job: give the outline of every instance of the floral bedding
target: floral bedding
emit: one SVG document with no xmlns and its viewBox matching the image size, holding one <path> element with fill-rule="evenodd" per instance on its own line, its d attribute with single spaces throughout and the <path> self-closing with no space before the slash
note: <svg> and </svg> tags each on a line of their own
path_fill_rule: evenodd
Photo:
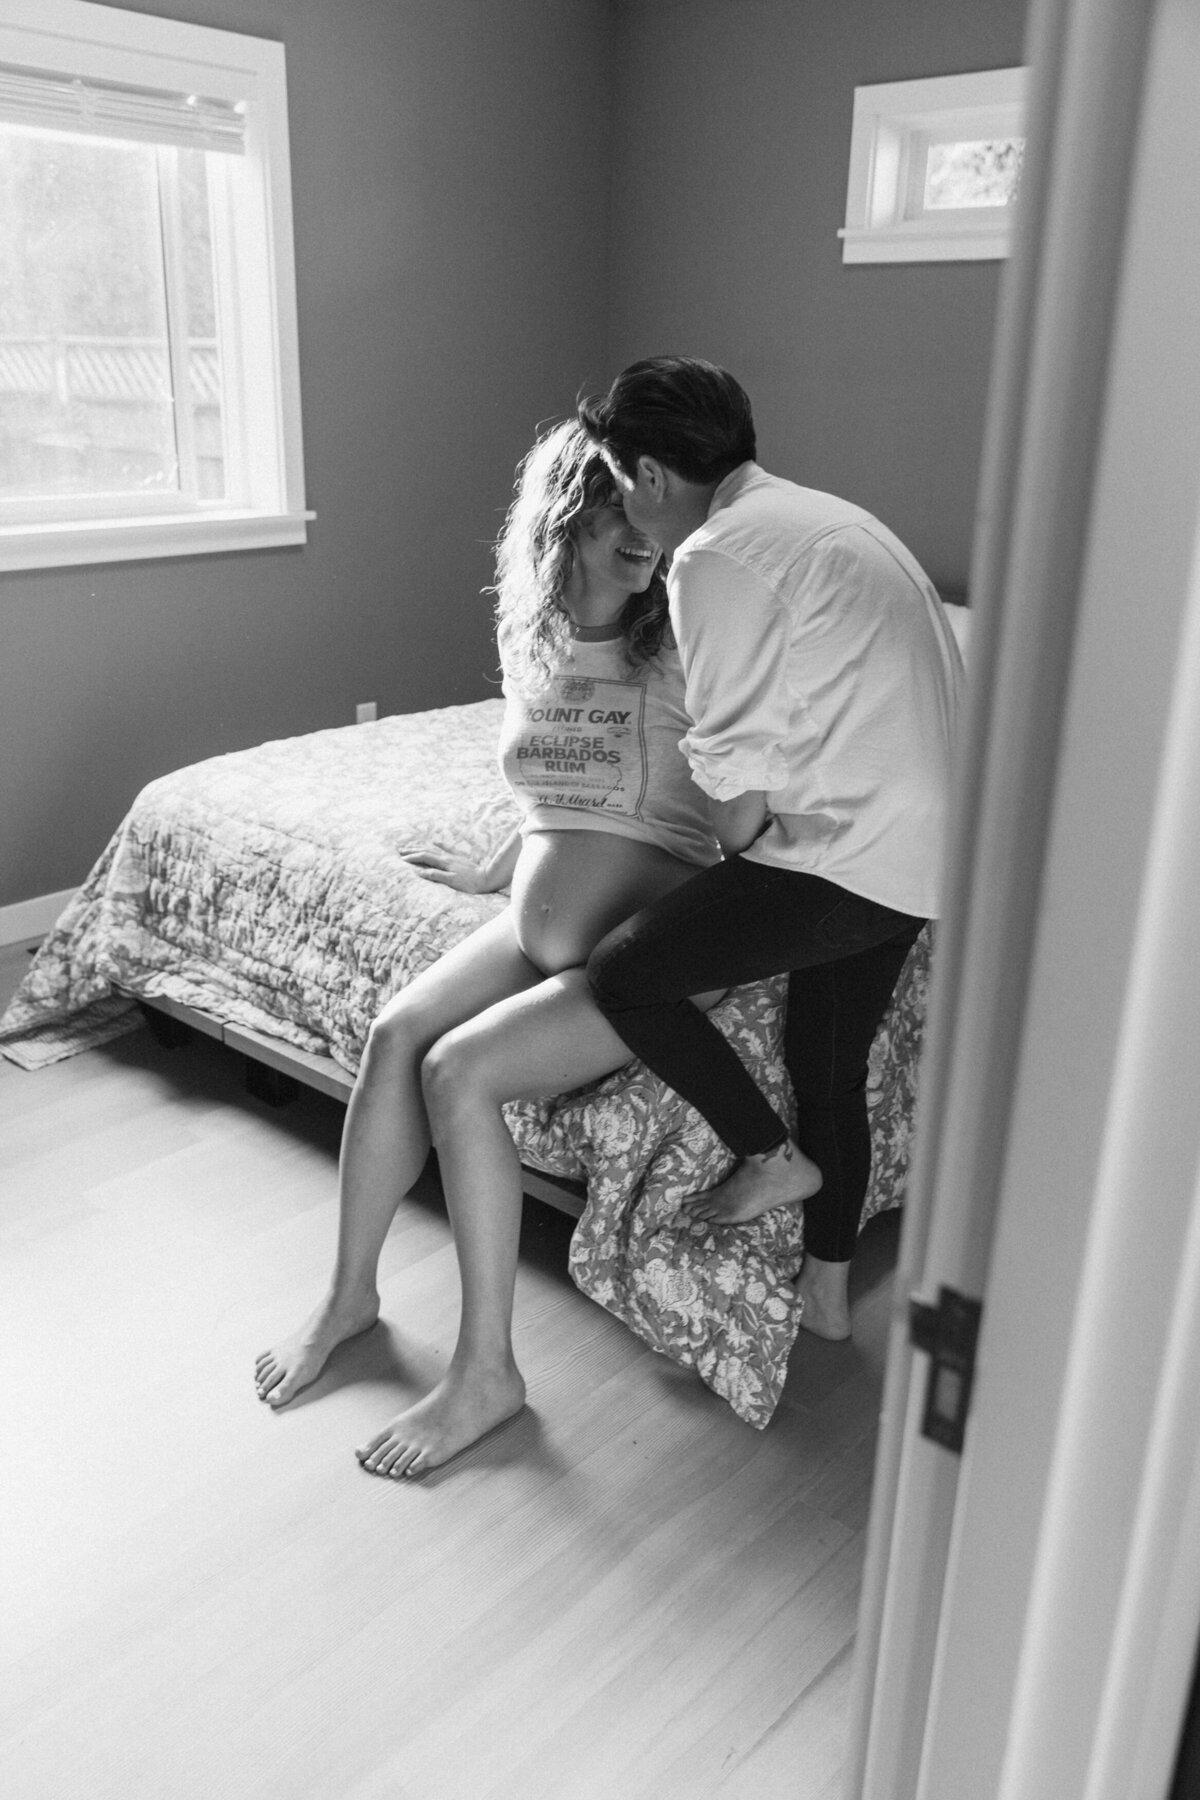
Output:
<svg viewBox="0 0 1200 1800">
<path fill-rule="evenodd" d="M 481 858 L 504 839 L 517 816 L 495 760 L 502 701 L 488 700 L 279 741 L 196 764 L 146 786 L 33 962 L 0 1024 L 0 1052 L 29 1070 L 100 1043 L 141 1023 L 133 995 L 171 999 L 330 1057 L 353 1073 L 371 1021 L 385 999 L 504 904 L 503 896 L 468 896 L 422 879 L 400 857 L 404 848 L 427 843 Z M 799 1320 L 792 1285 L 802 1252 L 801 1219 L 790 1211 L 771 1213 L 749 1226 L 718 1230 L 687 1220 L 678 1202 L 724 1175 L 730 1155 L 701 1118 L 637 1062 L 595 1086 L 542 1102 L 513 1105 L 507 1115 L 523 1161 L 535 1169 L 585 1181 L 589 1198 L 572 1240 L 571 1273 L 578 1286 L 656 1349 L 696 1372 L 750 1424 L 764 1427 L 777 1404 Z M 923 933 L 913 951 L 872 1052 L 869 1084 L 874 1156 L 865 1217 L 900 1202 L 904 1191 L 930 951 Z M 792 1103 L 779 1057 L 782 981 L 736 990 L 712 1014 L 781 1112 Z"/>
</svg>

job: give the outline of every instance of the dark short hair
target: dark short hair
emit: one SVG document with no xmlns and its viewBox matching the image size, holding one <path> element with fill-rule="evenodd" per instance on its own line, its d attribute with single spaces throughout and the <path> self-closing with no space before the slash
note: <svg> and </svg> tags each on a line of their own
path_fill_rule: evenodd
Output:
<svg viewBox="0 0 1200 1800">
<path fill-rule="evenodd" d="M 634 478 L 638 456 L 649 455 L 686 480 L 701 483 L 718 482 L 740 464 L 756 457 L 756 440 L 750 401 L 738 382 L 727 371 L 700 359 L 662 356 L 631 363 L 615 380 L 606 396 L 581 401 L 576 414 L 585 432 L 608 452 L 629 477 Z"/>
</svg>

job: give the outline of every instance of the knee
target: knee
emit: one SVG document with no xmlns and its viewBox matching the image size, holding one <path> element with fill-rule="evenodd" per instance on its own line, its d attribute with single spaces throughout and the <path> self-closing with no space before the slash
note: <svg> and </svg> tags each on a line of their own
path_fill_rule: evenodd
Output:
<svg viewBox="0 0 1200 1800">
<path fill-rule="evenodd" d="M 469 1046 L 452 1032 L 435 1042 L 426 1052 L 420 1064 L 421 1087 L 428 1118 L 435 1128 L 438 1120 L 446 1118 L 456 1107 L 460 1108 L 476 1095 L 479 1085 L 479 1065 Z"/>
<path fill-rule="evenodd" d="M 402 996 L 397 996 L 386 1004 L 371 1024 L 364 1049 L 363 1068 L 379 1072 L 393 1070 L 398 1066 L 411 1066 L 418 1060 L 425 1045 L 419 1022 L 410 1006 L 406 1005 Z"/>
<path fill-rule="evenodd" d="M 622 926 L 612 931 L 593 949 L 586 966 L 587 981 L 593 999 L 600 1010 L 605 1013 L 625 1010 L 639 1001 L 639 986 L 635 975 L 631 941 Z"/>
</svg>

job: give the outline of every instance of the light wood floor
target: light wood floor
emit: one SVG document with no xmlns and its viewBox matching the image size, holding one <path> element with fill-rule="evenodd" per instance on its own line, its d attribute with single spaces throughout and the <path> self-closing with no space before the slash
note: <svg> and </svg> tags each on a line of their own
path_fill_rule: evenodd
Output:
<svg viewBox="0 0 1200 1800">
<path fill-rule="evenodd" d="M 385 1323 L 346 1350 L 311 1392 L 278 1417 L 254 1398 L 253 1355 L 308 1310 L 327 1273 L 341 1107 L 315 1094 L 276 1114 L 244 1096 L 237 1058 L 205 1040 L 165 1052 L 144 1031 L 35 1075 L 0 1062 L 0 1789 L 6 1800 L 658 1800 L 778 1795 L 836 1800 L 896 1234 L 895 1215 L 868 1226 L 855 1267 L 855 1344 L 831 1347 L 801 1333 L 780 1412 L 762 1434 L 582 1297 L 565 1273 L 569 1220 L 529 1202 L 517 1298 L 517 1351 L 531 1388 L 527 1412 L 441 1474 L 409 1486 L 364 1476 L 350 1448 L 434 1381 L 453 1343 L 458 1291 L 448 1224 L 432 1177 L 401 1207 L 384 1256 Z"/>
</svg>

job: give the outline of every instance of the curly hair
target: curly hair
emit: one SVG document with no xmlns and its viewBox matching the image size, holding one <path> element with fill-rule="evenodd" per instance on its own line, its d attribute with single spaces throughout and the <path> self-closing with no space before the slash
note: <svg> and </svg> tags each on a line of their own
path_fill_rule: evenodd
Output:
<svg viewBox="0 0 1200 1800">
<path fill-rule="evenodd" d="M 586 516 L 612 503 L 617 490 L 600 451 L 575 420 L 559 423 L 539 438 L 519 465 L 514 498 L 496 546 L 496 612 L 498 639 L 505 668 L 520 689 L 530 694 L 543 690 L 565 659 L 571 636 L 571 622 L 562 598 L 575 561 L 575 536 Z M 669 631 L 665 577 L 657 565 L 647 590 L 631 594 L 619 617 L 627 666 L 631 672 L 653 660 Z"/>
</svg>

